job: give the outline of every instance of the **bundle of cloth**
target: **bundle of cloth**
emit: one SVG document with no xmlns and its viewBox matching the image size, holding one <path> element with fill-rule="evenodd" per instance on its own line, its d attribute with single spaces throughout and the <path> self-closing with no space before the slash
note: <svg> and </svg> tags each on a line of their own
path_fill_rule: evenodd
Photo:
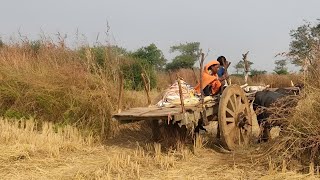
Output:
<svg viewBox="0 0 320 180">
<path fill-rule="evenodd" d="M 157 104 L 158 107 L 173 107 L 176 105 L 180 105 L 181 103 L 180 97 L 179 90 L 178 82 L 177 81 L 165 90 L 163 97 Z M 182 80 L 180 80 L 182 92 L 182 94 L 184 101 L 184 105 L 189 106 L 197 105 L 199 103 L 200 99 L 200 98 L 196 93 L 193 87 L 184 81 Z"/>
<path fill-rule="evenodd" d="M 269 85 L 262 85 L 252 86 L 248 86 L 248 84 L 244 84 L 246 85 L 239 86 L 247 93 L 254 93 L 260 91 L 262 91 L 269 88 L 271 86 Z"/>
</svg>

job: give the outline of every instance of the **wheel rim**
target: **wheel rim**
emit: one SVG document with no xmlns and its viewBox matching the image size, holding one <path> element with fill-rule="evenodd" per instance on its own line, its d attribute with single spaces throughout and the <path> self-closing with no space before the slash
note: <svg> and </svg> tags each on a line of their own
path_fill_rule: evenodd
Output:
<svg viewBox="0 0 320 180">
<path fill-rule="evenodd" d="M 220 100 L 219 104 L 219 108 L 218 117 L 222 143 L 227 149 L 232 150 L 248 145 L 252 131 L 252 119 L 249 106 L 248 100 L 243 91 L 239 86 L 235 85 L 231 85 L 226 88 L 223 93 Z"/>
</svg>

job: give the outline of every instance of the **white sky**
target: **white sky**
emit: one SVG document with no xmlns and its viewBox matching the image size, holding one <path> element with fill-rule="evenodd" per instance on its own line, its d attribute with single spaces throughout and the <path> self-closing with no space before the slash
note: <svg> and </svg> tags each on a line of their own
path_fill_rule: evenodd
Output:
<svg viewBox="0 0 320 180">
<path fill-rule="evenodd" d="M 218 56 L 223 55 L 234 64 L 242 58 L 241 54 L 250 51 L 248 59 L 254 62 L 254 68 L 271 72 L 274 67 L 275 54 L 288 50 L 290 40 L 289 31 L 303 24 L 305 20 L 313 22 L 320 18 L 320 0 L 226 0 L 222 1 L 212 0 L 157 0 L 70 0 L 0 0 L 1 4 L 0 9 L 0 35 L 5 41 L 14 35 L 17 39 L 18 31 L 32 39 L 37 39 L 42 31 L 54 38 L 57 32 L 68 35 L 67 40 L 75 44 L 77 30 L 86 36 L 89 42 L 95 42 L 96 36 L 100 32 L 100 41 L 108 40 L 113 43 L 131 50 L 154 43 L 161 49 L 167 58 L 171 59 L 173 55 L 169 53 L 170 46 L 181 43 L 199 41 L 203 50 L 211 49 L 206 61 L 217 58 Z M 104 35 L 107 28 L 107 21 L 111 28 L 109 38 Z"/>
</svg>

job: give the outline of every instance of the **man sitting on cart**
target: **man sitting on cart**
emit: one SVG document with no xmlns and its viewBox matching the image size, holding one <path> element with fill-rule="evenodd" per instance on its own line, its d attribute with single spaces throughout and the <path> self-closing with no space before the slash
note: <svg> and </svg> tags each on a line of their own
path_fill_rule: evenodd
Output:
<svg viewBox="0 0 320 180">
<path fill-rule="evenodd" d="M 215 95 L 219 93 L 220 91 L 221 83 L 218 76 L 218 69 L 219 71 L 220 63 L 216 60 L 212 60 L 214 61 L 209 62 L 204 68 L 202 75 L 202 87 L 204 87 L 203 90 L 205 96 Z M 199 82 L 195 88 L 195 91 L 199 94 L 201 94 L 200 89 L 200 84 Z"/>
<path fill-rule="evenodd" d="M 220 81 L 222 84 L 222 86 L 226 86 L 228 85 L 227 80 L 229 77 L 227 70 L 231 63 L 227 61 L 225 57 L 223 56 L 219 56 L 217 60 L 220 64 L 220 66 L 217 73 Z"/>
</svg>

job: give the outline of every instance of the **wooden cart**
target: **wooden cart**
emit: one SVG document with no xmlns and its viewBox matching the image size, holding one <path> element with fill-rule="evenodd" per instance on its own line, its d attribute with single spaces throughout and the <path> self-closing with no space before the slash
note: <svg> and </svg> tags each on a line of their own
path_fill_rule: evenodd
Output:
<svg viewBox="0 0 320 180">
<path fill-rule="evenodd" d="M 198 125 L 198 123 L 203 117 L 205 115 L 209 121 L 218 121 L 219 128 L 221 137 L 221 141 L 225 148 L 232 150 L 248 145 L 252 131 L 252 113 L 249 104 L 249 100 L 244 91 L 237 85 L 229 85 L 223 92 L 221 96 L 210 102 L 203 104 L 204 109 L 201 104 L 190 107 L 186 106 L 183 113 L 181 106 L 171 108 L 161 107 L 143 107 L 133 108 L 126 110 L 114 115 L 113 118 L 121 122 L 132 122 L 142 120 L 154 121 L 156 123 L 160 121 L 179 125 L 180 127 L 184 126 L 188 127 L 190 125 L 194 127 Z M 153 132 L 154 134 L 159 132 Z"/>
</svg>

